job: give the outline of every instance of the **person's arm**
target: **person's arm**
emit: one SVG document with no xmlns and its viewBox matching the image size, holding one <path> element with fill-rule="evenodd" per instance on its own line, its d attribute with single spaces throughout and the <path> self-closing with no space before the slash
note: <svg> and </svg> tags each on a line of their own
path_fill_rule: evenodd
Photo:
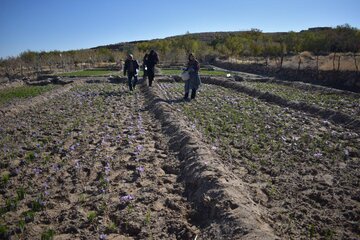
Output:
<svg viewBox="0 0 360 240">
<path fill-rule="evenodd" d="M 126 72 L 128 67 L 128 61 L 125 61 L 123 72 L 125 77 L 126 76 Z"/>
<path fill-rule="evenodd" d="M 200 65 L 199 62 L 196 62 L 195 72 L 196 71 L 197 73 L 200 69 Z"/>
</svg>

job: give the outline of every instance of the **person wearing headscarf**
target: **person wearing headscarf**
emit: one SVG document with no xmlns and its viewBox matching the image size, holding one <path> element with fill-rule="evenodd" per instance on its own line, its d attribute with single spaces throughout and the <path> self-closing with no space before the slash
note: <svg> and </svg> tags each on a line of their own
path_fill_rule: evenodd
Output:
<svg viewBox="0 0 360 240">
<path fill-rule="evenodd" d="M 196 97 L 196 93 L 201 84 L 201 80 L 199 75 L 200 65 L 198 61 L 192 53 L 190 53 L 188 59 L 187 67 L 186 67 L 185 71 L 188 71 L 190 76 L 190 78 L 186 81 L 185 82 L 185 92 L 184 99 L 187 100 L 188 100 L 190 89 L 191 91 L 191 99 L 193 99 Z"/>
</svg>

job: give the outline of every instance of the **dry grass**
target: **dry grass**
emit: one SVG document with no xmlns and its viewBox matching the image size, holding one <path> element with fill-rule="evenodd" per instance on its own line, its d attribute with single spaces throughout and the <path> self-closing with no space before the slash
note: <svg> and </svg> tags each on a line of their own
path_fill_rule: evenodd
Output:
<svg viewBox="0 0 360 240">
<path fill-rule="evenodd" d="M 356 71 L 355 62 L 354 64 L 354 59 L 351 53 L 344 53 L 340 54 L 335 54 L 335 68 L 337 71 L 338 65 L 338 58 L 340 55 L 341 61 L 340 59 L 340 64 L 339 71 Z M 302 62 L 301 69 L 308 68 L 312 69 L 316 69 L 316 56 L 308 52 L 302 52 L 301 55 Z M 330 71 L 334 69 L 333 63 L 334 53 L 326 56 L 319 56 L 319 70 Z M 286 57 L 284 60 L 283 66 L 287 68 L 298 68 L 299 56 L 293 56 L 291 57 Z M 270 63 L 270 65 L 275 66 L 277 65 L 277 61 L 273 60 Z M 359 67 L 360 65 L 360 55 L 357 55 L 357 61 Z"/>
<path fill-rule="evenodd" d="M 338 57 L 340 56 L 341 58 L 339 70 L 342 71 L 356 71 L 354 60 L 352 53 L 343 53 L 335 55 L 335 71 L 338 67 Z M 306 51 L 300 54 L 301 60 L 301 69 L 316 69 L 316 56 L 310 52 Z M 319 70 L 330 71 L 334 69 L 333 63 L 334 53 L 324 56 L 319 56 Z M 261 57 L 257 58 L 251 57 L 243 57 L 245 58 L 237 59 L 232 58 L 228 60 L 235 63 L 245 64 L 249 64 L 256 63 L 265 64 L 265 59 Z M 299 56 L 297 55 L 295 56 L 289 56 L 284 58 L 283 67 L 286 68 L 291 68 L 296 69 L 298 68 Z M 269 65 L 273 67 L 279 66 L 280 61 L 279 57 L 278 59 L 273 58 L 269 60 Z M 360 56 L 358 53 L 357 57 L 357 62 L 360 69 Z"/>
</svg>

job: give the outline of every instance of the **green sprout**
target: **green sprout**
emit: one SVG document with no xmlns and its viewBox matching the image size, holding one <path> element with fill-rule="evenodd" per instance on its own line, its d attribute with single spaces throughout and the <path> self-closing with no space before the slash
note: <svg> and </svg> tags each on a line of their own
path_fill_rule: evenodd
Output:
<svg viewBox="0 0 360 240">
<path fill-rule="evenodd" d="M 23 187 L 19 187 L 21 188 L 17 189 L 16 194 L 17 192 L 17 200 L 23 200 L 25 198 L 26 192 L 24 188 Z"/>
<path fill-rule="evenodd" d="M 1 177 L 1 182 L 4 187 L 9 181 L 10 179 L 10 173 L 6 171 L 6 172 L 3 173 Z"/>
<path fill-rule="evenodd" d="M 94 211 L 90 211 L 87 216 L 87 218 L 89 222 L 93 222 L 97 216 L 97 213 Z"/>
<path fill-rule="evenodd" d="M 53 239 L 55 235 L 55 231 L 52 229 L 48 229 L 44 231 L 41 236 L 41 240 L 51 240 Z"/>
</svg>

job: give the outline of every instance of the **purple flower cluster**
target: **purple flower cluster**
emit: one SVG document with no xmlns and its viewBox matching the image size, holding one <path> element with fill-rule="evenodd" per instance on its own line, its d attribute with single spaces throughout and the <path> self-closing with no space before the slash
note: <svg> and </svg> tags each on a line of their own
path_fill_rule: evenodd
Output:
<svg viewBox="0 0 360 240">
<path fill-rule="evenodd" d="M 143 145 L 137 145 L 139 146 L 135 147 L 134 154 L 137 155 L 141 155 L 139 154 L 143 151 L 144 147 Z"/>
<path fill-rule="evenodd" d="M 139 133 L 142 135 L 143 135 L 145 134 L 145 130 L 143 128 L 143 120 L 141 115 L 139 113 L 137 124 L 137 128 L 139 129 Z"/>
<path fill-rule="evenodd" d="M 105 174 L 108 175 L 109 175 L 109 174 L 111 170 L 110 164 L 108 161 L 105 167 Z"/>
<path fill-rule="evenodd" d="M 134 199 L 135 198 L 131 195 L 127 195 L 120 197 L 120 200 L 124 202 L 128 202 Z"/>
<path fill-rule="evenodd" d="M 46 181 L 43 185 L 44 189 L 44 195 L 47 196 L 49 195 L 48 188 L 49 190 L 49 186 L 47 182 Z"/>
<path fill-rule="evenodd" d="M 36 175 L 38 175 L 43 172 L 42 171 L 40 168 L 34 168 L 33 171 Z"/>
</svg>

